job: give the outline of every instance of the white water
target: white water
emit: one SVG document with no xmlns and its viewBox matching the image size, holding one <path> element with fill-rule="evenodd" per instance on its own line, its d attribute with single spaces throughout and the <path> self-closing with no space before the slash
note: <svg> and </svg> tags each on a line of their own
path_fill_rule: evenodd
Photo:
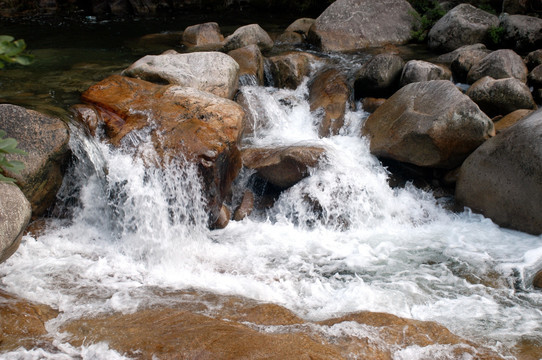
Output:
<svg viewBox="0 0 542 360">
<path fill-rule="evenodd" d="M 194 169 L 180 163 L 165 170 L 147 169 L 142 159 L 153 159 L 144 131 L 128 139 L 138 146 L 137 156 L 126 150 L 115 150 L 74 130 L 71 146 L 79 160 L 62 192 L 63 201 L 76 212 L 70 220 L 57 220 L 37 239 L 27 235 L 16 254 L 0 267 L 0 284 L 5 290 L 59 309 L 63 313 L 47 325 L 61 352 L 53 354 L 43 350 L 20 350 L 0 356 L 4 358 L 123 358 L 104 344 L 92 344 L 82 348 L 74 348 L 64 343 L 56 329 L 64 321 L 81 316 L 113 311 L 134 312 L 140 306 L 156 301 L 149 287 L 173 289 L 197 288 L 222 294 L 233 294 L 282 305 L 309 320 L 320 320 L 362 310 L 386 312 L 409 318 L 438 321 L 457 334 L 503 351 L 525 336 L 542 340 L 542 293 L 532 290 L 529 282 L 533 274 L 542 267 L 542 238 L 500 228 L 487 219 L 467 211 L 457 214 L 444 209 L 431 194 L 409 186 L 403 189 L 392 189 L 387 184 L 388 173 L 369 152 L 367 142 L 358 134 L 366 115 L 363 111 L 349 113 L 340 135 L 327 139 L 318 139 L 316 119 L 309 113 L 306 83 L 295 91 L 244 87 L 245 96 L 259 102 L 253 104 L 261 119 L 253 136 L 244 143 L 260 146 L 296 144 L 319 144 L 326 148 L 327 156 L 309 177 L 283 193 L 272 208 L 239 222 L 232 221 L 225 230 L 207 231 L 199 183 Z M 396 359 L 450 357 L 453 349 L 438 346 L 427 348 L 410 347 L 395 352 Z M 353 337 L 360 328 L 346 326 L 339 331 L 352 331 Z"/>
</svg>

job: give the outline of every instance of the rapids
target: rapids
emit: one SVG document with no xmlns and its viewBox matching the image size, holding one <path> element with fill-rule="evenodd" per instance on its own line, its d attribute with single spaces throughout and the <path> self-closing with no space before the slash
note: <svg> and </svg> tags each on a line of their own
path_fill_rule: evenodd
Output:
<svg viewBox="0 0 542 360">
<path fill-rule="evenodd" d="M 103 343 L 91 344 L 76 348 L 65 342 L 63 333 L 58 330 L 63 323 L 80 317 L 115 311 L 131 313 L 142 307 L 166 301 L 155 295 L 155 288 L 171 290 L 198 289 L 224 295 L 236 295 L 284 306 L 304 319 L 321 320 L 363 310 L 385 312 L 408 318 L 437 321 L 457 334 L 509 356 L 508 349 L 526 338 L 542 343 L 542 292 L 533 290 L 532 277 L 542 266 L 542 238 L 498 227 L 489 220 L 466 209 L 459 213 L 448 210 L 449 199 L 436 199 L 433 194 L 408 184 L 401 189 L 388 186 L 389 172 L 370 152 L 367 141 L 359 135 L 367 114 L 358 102 L 356 111 L 349 111 L 340 135 L 325 139 L 318 138 L 317 118 L 309 111 L 306 80 L 297 90 L 289 90 L 245 85 L 241 89 L 259 121 L 253 135 L 245 140 L 243 146 L 315 144 L 325 147 L 326 156 L 307 178 L 282 193 L 270 209 L 257 211 L 242 221 L 233 221 L 223 230 L 208 231 L 199 179 L 194 168 L 180 159 L 172 160 L 165 170 L 144 165 L 154 154 L 144 131 L 132 134 L 129 141 L 139 146 L 115 149 L 89 136 L 75 124 L 71 124 L 71 147 L 74 159 L 59 195 L 59 203 L 45 229 L 37 235 L 26 235 L 17 252 L 0 266 L 0 286 L 8 292 L 52 306 L 61 312 L 60 316 L 46 324 L 60 352 L 52 353 L 45 349 L 17 350 L 0 356 L 7 359 L 30 358 L 69 359 L 73 357 L 112 359 L 123 357 Z M 395 359 L 430 358 L 447 350 L 412 347 L 396 351 Z M 251 173 L 241 173 L 235 187 L 238 192 L 252 181 Z M 346 324 L 337 330 L 354 334 L 361 328 Z"/>
</svg>

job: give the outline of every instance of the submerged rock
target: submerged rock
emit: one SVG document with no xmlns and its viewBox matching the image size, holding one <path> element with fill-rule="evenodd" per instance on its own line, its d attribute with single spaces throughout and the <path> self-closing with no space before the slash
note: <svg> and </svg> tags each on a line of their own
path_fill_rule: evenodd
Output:
<svg viewBox="0 0 542 360">
<path fill-rule="evenodd" d="M 469 4 L 460 4 L 447 13 L 439 20 L 434 25 L 428 33 L 428 44 L 430 48 L 444 52 L 452 51 L 465 45 L 480 43 L 484 41 L 490 28 L 498 26 L 499 22 L 498 17 L 475 7 Z"/>
<path fill-rule="evenodd" d="M 185 86 L 208 92 L 221 97 L 232 99 L 237 91 L 238 87 L 239 73 L 239 66 L 233 58 L 225 54 L 218 52 L 200 52 L 185 54 L 181 54 L 174 51 L 170 51 L 160 55 L 148 55 L 140 59 L 123 71 L 123 75 L 161 84 L 168 84 Z"/>
<path fill-rule="evenodd" d="M 466 93 L 488 116 L 493 117 L 500 115 L 506 115 L 516 110 L 523 109 L 536 109 L 537 107 L 529 89 L 524 83 L 519 80 L 514 78 L 498 79 L 497 80 L 486 76 L 473 84 Z"/>
<path fill-rule="evenodd" d="M 0 182 L 0 263 L 4 262 L 8 258 L 17 250 L 24 232 L 30 220 L 32 213 L 30 204 L 22 192 L 16 185 L 8 183 Z"/>
<path fill-rule="evenodd" d="M 269 148 L 250 148 L 242 150 L 242 155 L 243 165 L 248 168 L 256 170 L 258 175 L 277 187 L 285 189 L 294 185 L 309 175 L 309 169 L 317 166 L 320 159 L 325 153 L 325 149 L 317 146 L 285 146 L 287 147 Z"/>
<path fill-rule="evenodd" d="M 345 111 L 351 95 L 351 90 L 348 84 L 346 76 L 336 69 L 331 68 L 319 73 L 309 85 L 309 102 L 311 111 L 322 111 L 321 121 L 319 127 L 319 132 L 320 136 L 324 137 L 332 135 L 337 135 L 344 124 Z"/>
<path fill-rule="evenodd" d="M 227 52 L 250 45 L 257 45 L 263 53 L 264 52 L 270 50 L 274 44 L 268 33 L 257 24 L 251 24 L 239 28 L 232 34 L 227 37 L 224 41 L 223 51 Z"/>
<path fill-rule="evenodd" d="M 405 64 L 400 56 L 390 53 L 383 53 L 375 56 L 365 63 L 356 75 L 355 88 L 356 98 L 369 96 L 374 97 L 385 97 L 390 95 L 397 90 L 402 71 Z"/>
<path fill-rule="evenodd" d="M 502 49 L 490 53 L 477 63 L 472 66 L 467 75 L 467 81 L 470 85 L 485 76 L 489 76 L 495 79 L 500 79 L 513 77 L 525 83 L 527 82 L 527 78 L 528 70 L 521 57 L 512 50 L 506 49 Z"/>
<path fill-rule="evenodd" d="M 347 51 L 388 44 L 405 44 L 411 39 L 411 31 L 415 22 L 415 11 L 406 0 L 384 0 L 380 1 L 360 0 L 337 0 L 326 9 L 316 20 L 309 33 L 310 40 L 325 51 Z"/>
<path fill-rule="evenodd" d="M 31 203 L 33 216 L 43 215 L 53 204 L 56 199 L 56 194 L 62 183 L 65 168 L 69 155 L 69 133 L 67 124 L 60 119 L 18 106 L 3 103 L 0 107 L 0 129 L 6 131 L 8 137 L 15 138 L 18 142 L 18 148 L 26 151 L 27 155 L 9 154 L 5 157 L 9 160 L 17 160 L 23 162 L 26 168 L 17 173 L 6 172 L 8 176 L 15 179 L 26 197 Z"/>
<path fill-rule="evenodd" d="M 444 80 L 436 80 L 409 84 L 399 90 L 372 114 L 368 118 L 363 129 L 363 134 L 370 138 L 370 150 L 375 155 L 421 166 L 451 169 L 460 165 L 465 158 L 475 149 L 494 134 L 493 123 L 478 107 L 470 98 L 460 92 L 452 82 Z"/>
<path fill-rule="evenodd" d="M 537 235 L 542 233 L 542 166 L 542 110 L 538 110 L 497 135 L 482 145 L 467 158 L 461 168 L 456 188 L 456 198 L 459 203 L 490 218 L 497 224 Z"/>
<path fill-rule="evenodd" d="M 153 143 L 161 160 L 166 161 L 183 157 L 196 163 L 204 184 L 204 195 L 207 199 L 210 215 L 210 224 L 214 223 L 218 217 L 223 201 L 229 190 L 232 182 L 241 167 L 240 154 L 237 147 L 243 128 L 245 113 L 237 103 L 209 93 L 186 87 L 157 85 L 141 80 L 116 75 L 108 78 L 90 88 L 82 94 L 82 100 L 94 108 L 99 115 L 97 122 L 101 125 L 109 141 L 116 146 L 121 145 L 125 136 L 136 130 L 149 129 Z"/>
</svg>

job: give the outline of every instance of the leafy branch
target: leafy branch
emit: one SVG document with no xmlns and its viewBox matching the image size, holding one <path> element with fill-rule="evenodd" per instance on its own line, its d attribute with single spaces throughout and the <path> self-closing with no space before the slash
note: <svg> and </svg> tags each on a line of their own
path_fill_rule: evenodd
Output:
<svg viewBox="0 0 542 360">
<path fill-rule="evenodd" d="M 24 165 L 21 161 L 11 160 L 6 160 L 6 154 L 21 154 L 26 155 L 26 152 L 22 150 L 17 148 L 17 141 L 12 138 L 4 138 L 6 132 L 0 129 L 0 168 L 3 172 L 8 171 L 16 173 L 24 169 Z M 15 179 L 5 176 L 0 173 L 0 181 L 5 182 L 14 182 Z"/>
<path fill-rule="evenodd" d="M 15 40 L 12 36 L 6 35 L 0 35 L 0 69 L 4 68 L 6 64 L 14 64 L 27 65 L 31 64 L 34 60 L 34 56 L 25 52 L 26 48 L 26 44 L 23 39 Z"/>
</svg>

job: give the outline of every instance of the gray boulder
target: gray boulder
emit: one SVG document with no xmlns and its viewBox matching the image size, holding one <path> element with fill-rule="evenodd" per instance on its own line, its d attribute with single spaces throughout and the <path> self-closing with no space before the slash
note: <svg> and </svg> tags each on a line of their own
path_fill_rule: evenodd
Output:
<svg viewBox="0 0 542 360">
<path fill-rule="evenodd" d="M 503 45 L 518 52 L 525 52 L 534 50 L 542 47 L 542 19 L 530 16 L 522 15 L 511 15 L 505 14 L 501 17 L 500 26 L 504 29 L 502 41 Z"/>
<path fill-rule="evenodd" d="M 493 117 L 500 115 L 506 115 L 516 110 L 523 109 L 536 109 L 537 107 L 529 89 L 524 83 L 519 80 L 514 78 L 498 79 L 497 80 L 490 77 L 484 77 L 473 84 L 466 93 L 488 116 Z"/>
<path fill-rule="evenodd" d="M 356 97 L 385 97 L 391 95 L 399 86 L 399 82 L 403 68 L 405 63 L 400 56 L 389 53 L 384 53 L 375 56 L 362 66 L 356 75 L 355 88 Z"/>
<path fill-rule="evenodd" d="M 8 258 L 15 252 L 19 245 L 24 231 L 29 223 L 32 214 L 31 205 L 19 188 L 13 184 L 0 182 L 0 264 Z"/>
<path fill-rule="evenodd" d="M 466 49 L 460 52 L 456 58 L 452 61 L 451 66 L 452 73 L 455 81 L 463 83 L 467 82 L 467 77 L 468 73 L 472 67 L 474 65 L 481 61 L 481 60 L 491 52 L 484 47 L 480 49 Z"/>
<path fill-rule="evenodd" d="M 533 69 L 539 65 L 542 65 L 542 48 L 531 52 L 526 56 L 524 61 L 529 71 L 533 70 Z"/>
<path fill-rule="evenodd" d="M 273 42 L 268 33 L 257 24 L 250 24 L 239 28 L 232 34 L 227 37 L 224 41 L 223 51 L 227 52 L 253 44 L 258 46 L 262 52 L 270 50 L 273 46 Z"/>
<path fill-rule="evenodd" d="M 512 50 L 506 49 L 500 49 L 489 54 L 480 61 L 472 66 L 467 75 L 467 82 L 471 84 L 484 77 L 489 76 L 495 79 L 509 78 L 512 77 L 518 79 L 526 84 L 528 71 L 521 57 Z"/>
<path fill-rule="evenodd" d="M 208 92 L 221 97 L 232 99 L 238 89 L 239 71 L 239 66 L 233 58 L 220 52 L 200 52 L 185 54 L 181 54 L 174 51 L 170 51 L 160 55 L 148 55 L 138 60 L 125 70 L 123 71 L 123 75 L 161 84 L 168 84 L 185 86 Z"/>
<path fill-rule="evenodd" d="M 460 92 L 451 81 L 443 80 L 432 81 L 412 83 L 400 89 L 373 113 L 368 118 L 363 129 L 363 134 L 369 137 L 371 151 L 374 155 L 426 167 L 442 168 L 451 169 L 457 167 L 477 147 L 494 134 L 493 123 L 478 107 L 470 98 Z"/>
<path fill-rule="evenodd" d="M 309 33 L 310 41 L 325 51 L 347 51 L 388 44 L 405 44 L 411 39 L 411 31 L 415 22 L 414 11 L 410 4 L 404 0 L 383 0 L 379 1 L 363 0 L 337 0 L 326 9 L 316 20 Z"/>
<path fill-rule="evenodd" d="M 9 154 L 5 157 L 9 160 L 17 160 L 24 163 L 25 168 L 18 173 L 7 173 L 8 176 L 15 179 L 26 197 L 31 203 L 33 216 L 41 216 L 55 201 L 57 192 L 63 182 L 64 169 L 69 156 L 69 135 L 68 126 L 60 119 L 18 106 L 3 103 L 0 107 L 0 128 L 7 132 L 7 137 L 15 138 L 18 142 L 18 148 L 26 151 L 27 155 Z"/>
<path fill-rule="evenodd" d="M 501 226 L 508 227 L 537 235 L 542 233 L 542 166 L 542 129 L 542 110 L 538 110 L 483 144 L 466 159 L 460 170 L 456 188 L 456 199 L 458 203 L 482 214 Z"/>
<path fill-rule="evenodd" d="M 428 34 L 428 43 L 429 47 L 437 51 L 448 52 L 465 45 L 474 44 L 483 42 L 486 37 L 489 28 L 498 26 L 499 22 L 498 17 L 475 7 L 469 4 L 460 4 L 450 11 L 434 24 Z"/>
<path fill-rule="evenodd" d="M 268 148 L 247 148 L 242 151 L 242 157 L 243 165 L 247 168 L 256 170 L 259 176 L 275 186 L 285 189 L 294 185 L 309 175 L 309 169 L 317 166 L 321 157 L 325 155 L 324 148 L 316 146 L 284 146 L 286 147 Z"/>
<path fill-rule="evenodd" d="M 422 81 L 439 80 L 450 80 L 451 76 L 451 72 L 448 68 L 425 61 L 419 60 L 409 60 L 405 65 L 402 71 L 400 79 L 400 86 L 404 86 L 410 83 L 418 82 Z"/>
<path fill-rule="evenodd" d="M 539 65 L 533 69 L 529 74 L 528 76 L 528 80 L 529 84 L 535 88 L 542 88 L 542 65 Z"/>
</svg>

